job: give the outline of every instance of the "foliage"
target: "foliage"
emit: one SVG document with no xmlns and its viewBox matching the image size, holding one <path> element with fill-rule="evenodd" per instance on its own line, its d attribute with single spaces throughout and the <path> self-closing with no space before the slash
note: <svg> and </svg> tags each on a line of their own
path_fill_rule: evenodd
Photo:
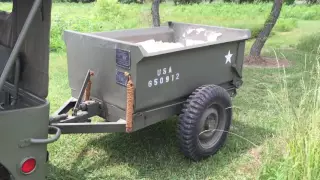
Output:
<svg viewBox="0 0 320 180">
<path fill-rule="evenodd" d="M 98 31 L 102 31 L 127 28 L 135 28 L 144 26 L 151 26 L 151 22 L 150 5 L 125 4 L 121 4 L 113 0 L 98 0 L 96 3 L 88 5 L 81 5 L 81 11 L 72 11 L 74 5 L 70 4 L 66 5 L 55 5 L 54 7 L 59 8 L 59 13 L 54 13 L 52 18 L 51 37 L 51 50 L 56 51 L 64 50 L 64 43 L 62 37 L 64 29 L 70 29 L 83 32 Z M 160 6 L 161 23 L 169 20 L 176 21 L 183 21 L 194 23 L 199 23 L 238 28 L 251 29 L 252 39 L 257 36 L 263 26 L 264 21 L 269 12 L 272 4 L 242 4 L 242 5 L 223 3 L 218 3 L 215 5 L 183 5 L 175 6 L 164 4 Z M 297 26 L 297 21 L 300 19 L 304 20 L 309 13 L 312 19 L 320 19 L 317 15 L 320 6 L 314 6 L 310 7 L 304 6 L 288 6 L 284 5 L 280 18 L 271 34 L 272 37 L 278 32 L 286 32 L 294 30 Z M 73 16 L 70 11 L 78 16 Z M 292 36 L 298 36 L 295 34 Z M 63 6 L 67 9 L 61 7 Z"/>
<path fill-rule="evenodd" d="M 286 0 L 284 1 L 287 5 L 291 5 L 295 3 L 295 0 Z"/>
<path fill-rule="evenodd" d="M 97 10 L 96 12 L 96 16 L 99 20 L 100 19 L 108 21 L 114 20 L 125 17 L 125 13 L 123 10 L 123 8 L 121 8 L 119 2 L 118 4 L 117 0 L 97 0 L 96 6 L 95 6 Z"/>
<path fill-rule="evenodd" d="M 97 0 L 52 0 L 53 3 L 89 3 L 94 2 Z M 12 2 L 12 0 L 0 0 L 0 2 Z"/>
<path fill-rule="evenodd" d="M 297 99 L 292 97 L 293 92 L 289 90 L 288 83 L 285 73 L 282 78 L 283 82 L 280 92 L 270 92 L 269 96 L 273 97 L 275 104 L 274 108 L 275 108 L 279 111 L 278 115 L 279 121 L 281 120 L 284 124 L 288 124 L 282 130 L 278 143 L 274 142 L 269 144 L 269 147 L 265 154 L 264 165 L 262 166 L 259 179 L 272 179 L 277 180 L 288 179 L 299 180 L 297 179 L 314 180 L 320 179 L 320 166 L 319 162 L 320 158 L 320 132 L 320 66 L 320 50 L 317 55 L 309 57 L 308 60 L 312 66 L 301 69 L 301 73 L 299 74 L 302 78 L 298 80 L 295 87 L 300 93 L 297 103 L 293 103 L 292 99 Z M 272 156 L 270 152 L 273 152 Z"/>
<path fill-rule="evenodd" d="M 297 27 L 297 19 L 289 18 L 279 18 L 274 28 L 275 31 L 283 32 L 287 32 L 292 30 Z"/>
<path fill-rule="evenodd" d="M 297 49 L 304 51 L 311 51 L 316 52 L 319 48 L 320 50 L 320 30 L 319 32 L 310 34 L 311 35 L 302 36 L 297 46 Z"/>
<path fill-rule="evenodd" d="M 307 0 L 305 1 L 309 4 L 315 4 L 319 3 L 320 5 L 320 0 Z"/>
<path fill-rule="evenodd" d="M 286 18 L 293 18 L 307 20 L 319 20 L 320 18 L 320 5 L 309 6 L 303 5 L 298 5 L 294 6 L 284 6 L 281 13 L 281 17 Z"/>
<path fill-rule="evenodd" d="M 181 4 L 179 5 L 186 4 L 194 4 L 194 3 L 198 4 L 202 2 L 202 0 L 173 0 L 175 5 Z"/>
<path fill-rule="evenodd" d="M 314 71 L 309 66 L 317 63 L 314 58 L 306 59 L 305 53 L 299 54 L 295 51 L 281 51 L 281 57 L 286 56 L 294 65 L 286 70 L 286 75 L 280 74 L 279 77 L 286 77 L 286 88 L 284 88 L 277 74 L 278 70 L 243 68 L 244 86 L 238 91 L 238 95 L 234 100 L 234 119 L 231 132 L 253 142 L 264 150 L 261 159 L 258 153 L 258 164 L 250 153 L 255 146 L 248 142 L 230 133 L 227 143 L 221 151 L 213 157 L 198 163 L 191 163 L 183 157 L 176 147 L 175 131 L 176 127 L 176 120 L 172 119 L 132 134 L 119 133 L 105 134 L 88 134 L 64 135 L 55 143 L 49 145 L 50 159 L 48 179 L 54 180 L 85 179 L 89 180 L 98 179 L 234 179 L 258 179 L 256 173 L 260 173 L 260 179 L 300 179 L 311 180 L 316 179 L 319 172 L 319 124 L 319 112 L 316 107 L 319 100 L 315 95 L 316 89 L 319 89 L 319 73 Z M 49 91 L 50 111 L 54 113 L 70 96 L 66 55 L 63 39 L 63 31 L 68 29 L 82 32 L 105 31 L 149 26 L 143 19 L 150 19 L 150 5 L 118 4 L 113 1 L 109 4 L 119 9 L 100 8 L 96 3 L 88 4 L 54 4 L 52 16 L 51 37 L 51 50 L 61 52 L 50 52 L 50 81 Z M 204 4 L 184 5 L 175 6 L 164 4 L 160 7 L 162 22 L 169 20 L 250 29 L 254 35 L 262 25 L 271 7 L 271 3 L 251 4 L 240 4 L 216 3 L 211 5 Z M 319 31 L 320 10 L 318 5 L 312 6 L 299 5 L 293 6 L 286 5 L 277 24 L 273 35 L 267 42 L 272 47 L 284 47 L 299 42 L 295 39 L 310 31 Z M 307 42 L 304 37 L 299 43 L 299 49 L 309 51 L 317 46 L 306 47 L 315 41 L 317 32 Z M 121 15 L 113 19 L 111 15 L 103 16 L 109 13 L 113 14 L 120 11 Z M 0 9 L 7 9 L 9 3 L 0 3 Z M 303 75 L 311 79 L 305 82 L 299 81 Z M 251 41 L 247 41 L 246 48 L 250 47 Z M 296 119 L 292 109 L 299 114 Z M 291 100 L 299 99 L 293 102 L 289 102 L 288 96 Z M 290 29 L 287 33 L 278 32 Z"/>
<path fill-rule="evenodd" d="M 89 3 L 97 1 L 95 0 L 53 0 L 54 3 L 67 3 L 65 2 L 70 3 Z"/>
</svg>

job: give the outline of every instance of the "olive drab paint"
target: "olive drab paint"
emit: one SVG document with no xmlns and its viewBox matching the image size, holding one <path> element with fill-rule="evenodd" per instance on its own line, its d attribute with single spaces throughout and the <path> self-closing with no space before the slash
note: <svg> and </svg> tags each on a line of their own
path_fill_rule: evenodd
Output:
<svg viewBox="0 0 320 180">
<path fill-rule="evenodd" d="M 92 78 L 91 97 L 103 102 L 103 111 L 109 113 L 103 113 L 102 117 L 110 121 L 117 121 L 125 118 L 126 100 L 126 81 L 125 72 L 130 73 L 135 87 L 135 96 L 134 109 L 135 115 L 133 129 L 137 130 L 179 113 L 181 104 L 190 93 L 198 87 L 205 84 L 215 84 L 224 87 L 232 94 L 241 86 L 242 68 L 244 55 L 245 41 L 250 38 L 250 31 L 246 30 L 203 25 L 172 22 L 168 22 L 161 26 L 141 29 L 115 30 L 117 31 L 95 33 L 66 30 L 64 36 L 67 52 L 69 81 L 72 97 L 77 99 L 88 68 L 97 74 Z M 152 39 L 156 41 L 185 43 L 188 35 L 192 38 L 204 42 L 183 47 L 179 47 L 157 51 L 144 49 L 140 42 Z M 210 31 L 218 34 L 216 41 L 206 41 L 205 33 Z"/>
<path fill-rule="evenodd" d="M 49 40 L 50 36 L 51 12 L 52 0 L 12 0 L 13 8 L 11 13 L 1 13 L 5 18 L 0 17 L 4 21 L 0 21 L 0 71 L 1 79 L 7 80 L 1 88 L 0 95 L 0 179 L 7 174 L 1 174 L 8 171 L 13 180 L 44 180 L 48 173 L 47 154 L 47 141 L 51 140 L 48 134 L 49 116 L 49 103 L 46 99 L 48 91 Z M 30 174 L 26 175 L 21 172 L 21 165 L 27 158 L 34 158 L 36 161 L 36 167 Z M 12 68 L 7 77 L 4 71 L 6 66 L 10 67 L 8 60 L 14 56 Z M 15 47 L 17 39 L 23 40 L 20 48 Z M 19 87 L 17 99 L 15 99 L 16 94 L 16 87 Z M 30 12 L 34 12 L 34 18 L 31 19 Z M 25 34 L 24 39 L 20 34 Z M 18 73 L 17 68 L 22 70 Z M 25 21 L 28 19 L 32 21 Z"/>
<path fill-rule="evenodd" d="M 120 30 L 108 32 L 88 32 L 84 33 L 68 30 L 64 31 L 64 40 L 66 45 L 68 65 L 68 80 L 72 97 L 49 118 L 49 103 L 46 99 L 48 91 L 48 71 L 51 4 L 51 0 L 47 0 L 40 3 L 40 8 L 36 7 L 36 14 L 26 34 L 24 44 L 18 52 L 23 54 L 22 59 L 15 62 L 27 62 L 33 66 L 25 66 L 21 74 L 17 72 L 10 75 L 0 94 L 0 144 L 0 168 L 6 168 L 15 180 L 43 180 L 47 175 L 47 144 L 56 141 L 60 136 L 61 132 L 65 134 L 72 133 L 124 132 L 126 125 L 126 108 L 127 99 L 126 92 L 128 80 L 126 74 L 129 74 L 134 86 L 133 119 L 133 132 L 181 113 L 183 104 L 188 96 L 196 89 L 203 85 L 212 84 L 222 87 L 232 95 L 236 95 L 236 89 L 242 85 L 242 71 L 244 55 L 245 41 L 249 39 L 251 35 L 249 30 L 173 22 L 168 22 L 159 27 L 136 29 Z M 8 49 L 18 37 L 19 33 L 14 35 L 13 39 L 9 39 L 11 25 L 5 24 L 0 31 L 8 33 L 5 39 L 0 39 L 0 67 L 2 71 L 11 57 L 17 56 L 17 49 Z M 14 9 L 13 13 L 19 14 L 13 20 L 12 29 L 21 29 L 32 6 L 33 0 L 13 0 Z M 151 40 L 173 43 L 180 43 L 179 47 L 157 51 L 150 51 L 138 42 Z M 36 158 L 37 164 L 36 169 L 29 175 L 22 174 L 20 170 L 21 163 L 28 157 Z M 85 89 L 89 70 L 93 72 L 95 76 L 90 77 L 91 86 L 90 101 L 83 103 L 80 98 Z M 105 122 L 91 123 L 90 119 L 93 115 L 105 118 Z M 74 113 L 71 118 L 63 113 L 67 108 L 71 109 L 76 106 Z M 16 93 L 19 86 L 17 101 L 12 99 Z M 34 45 L 34 41 L 37 41 L 37 48 L 28 48 Z M 7 77 L 1 76 L 1 80 Z M 49 132 L 52 136 L 48 136 Z"/>
</svg>

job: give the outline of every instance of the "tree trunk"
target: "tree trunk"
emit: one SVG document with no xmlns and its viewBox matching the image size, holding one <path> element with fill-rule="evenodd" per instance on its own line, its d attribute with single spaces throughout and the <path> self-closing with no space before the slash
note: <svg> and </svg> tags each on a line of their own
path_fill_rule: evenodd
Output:
<svg viewBox="0 0 320 180">
<path fill-rule="evenodd" d="M 160 26 L 160 21 L 159 8 L 160 0 L 153 0 L 151 11 L 152 14 L 153 26 L 156 27 Z"/>
<path fill-rule="evenodd" d="M 254 58 L 255 60 L 260 59 L 262 49 L 269 36 L 279 17 L 282 8 L 283 0 L 274 0 L 274 3 L 271 11 L 264 25 L 264 27 L 260 33 L 259 34 L 251 48 L 250 53 L 251 58 Z"/>
</svg>

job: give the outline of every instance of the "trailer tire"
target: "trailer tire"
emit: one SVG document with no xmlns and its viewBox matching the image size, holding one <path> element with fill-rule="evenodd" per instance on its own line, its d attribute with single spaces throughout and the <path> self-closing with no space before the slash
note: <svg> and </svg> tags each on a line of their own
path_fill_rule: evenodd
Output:
<svg viewBox="0 0 320 180">
<path fill-rule="evenodd" d="M 178 136 L 180 149 L 185 156 L 195 161 L 201 160 L 215 154 L 225 143 L 232 119 L 231 98 L 228 92 L 222 87 L 214 85 L 204 85 L 195 90 L 189 97 L 184 105 L 182 112 L 179 116 L 178 125 Z M 212 129 L 217 129 L 217 131 L 213 131 Z M 202 131 L 207 130 L 206 133 Z"/>
</svg>

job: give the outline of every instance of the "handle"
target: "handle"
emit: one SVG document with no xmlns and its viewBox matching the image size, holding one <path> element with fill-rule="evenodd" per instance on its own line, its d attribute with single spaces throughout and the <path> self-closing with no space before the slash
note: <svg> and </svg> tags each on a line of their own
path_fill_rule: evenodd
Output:
<svg viewBox="0 0 320 180">
<path fill-rule="evenodd" d="M 58 140 L 61 134 L 61 130 L 57 127 L 53 126 L 49 126 L 49 129 L 54 130 L 56 131 L 55 135 L 51 138 L 45 139 L 37 139 L 31 138 L 30 141 L 31 144 L 48 144 L 54 142 Z"/>
</svg>

